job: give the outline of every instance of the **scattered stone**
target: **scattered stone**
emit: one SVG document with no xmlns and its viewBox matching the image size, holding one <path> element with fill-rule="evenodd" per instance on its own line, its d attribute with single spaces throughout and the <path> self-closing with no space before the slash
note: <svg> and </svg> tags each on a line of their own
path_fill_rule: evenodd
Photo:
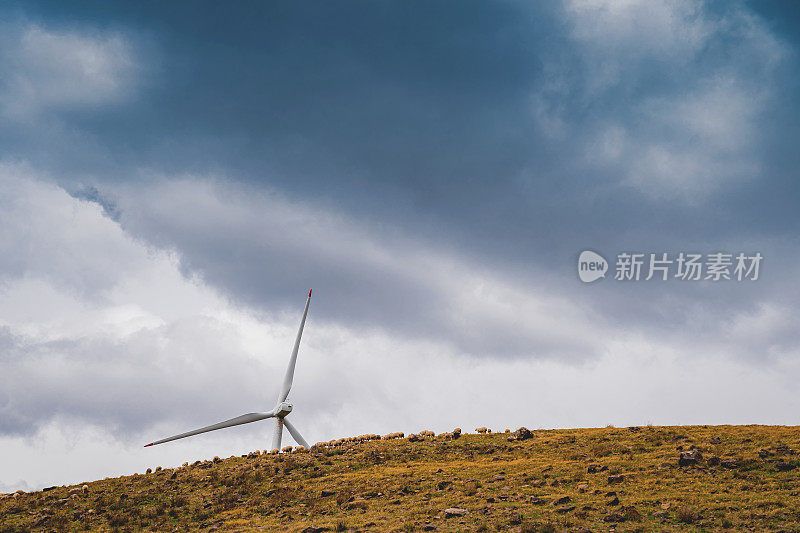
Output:
<svg viewBox="0 0 800 533">
<path fill-rule="evenodd" d="M 606 502 L 606 505 L 609 506 L 615 506 L 620 504 L 620 502 L 619 498 L 615 495 L 612 499 Z"/>
<path fill-rule="evenodd" d="M 444 480 L 437 483 L 437 486 L 438 490 L 443 490 L 452 485 L 451 481 Z"/>
<path fill-rule="evenodd" d="M 608 469 L 608 467 L 604 465 L 596 464 L 589 464 L 587 470 L 589 474 L 593 474 L 605 471 L 609 470 Z"/>
<path fill-rule="evenodd" d="M 641 431 L 641 428 L 637 426 L 632 426 L 627 429 L 632 432 L 637 432 Z"/>
<path fill-rule="evenodd" d="M 411 442 L 416 442 L 421 440 L 421 438 L 416 434 L 410 434 L 407 438 L 408 441 Z"/>
<path fill-rule="evenodd" d="M 422 529 L 424 530 L 422 531 L 434 531 L 437 529 L 435 525 L 431 524 L 425 524 Z"/>
<path fill-rule="evenodd" d="M 485 427 L 479 427 L 481 428 L 476 428 L 476 432 L 480 434 L 484 434 L 487 432 L 487 428 Z"/>
<path fill-rule="evenodd" d="M 785 444 L 782 444 L 782 443 L 775 447 L 775 452 L 780 455 L 795 455 L 796 453 L 795 451 L 791 449 Z"/>
<path fill-rule="evenodd" d="M 445 518 L 458 517 L 468 514 L 468 510 L 461 508 L 454 507 L 452 508 L 448 508 L 443 511 Z"/>
<path fill-rule="evenodd" d="M 553 503 L 554 506 L 559 505 L 563 505 L 567 503 L 571 502 L 571 498 L 569 496 L 565 496 L 555 500 Z"/>
<path fill-rule="evenodd" d="M 577 488 L 579 493 L 585 493 L 588 488 L 588 484 L 584 483 L 580 484 L 579 484 Z"/>
<path fill-rule="evenodd" d="M 546 503 L 546 501 L 538 497 L 534 496 L 532 496 L 528 502 L 534 505 L 541 505 Z"/>
<path fill-rule="evenodd" d="M 721 439 L 720 438 L 716 436 L 712 436 L 709 442 L 712 444 L 717 444 L 721 443 Z"/>
<path fill-rule="evenodd" d="M 690 466 L 695 465 L 701 461 L 703 457 L 700 451 L 696 449 L 692 449 L 690 450 L 681 452 L 679 458 L 678 462 L 679 466 Z"/>
<path fill-rule="evenodd" d="M 508 437 L 508 441 L 523 441 L 531 438 L 535 435 L 528 429 L 524 427 L 520 427 Z"/>
<path fill-rule="evenodd" d="M 343 510 L 366 509 L 368 506 L 366 501 L 362 500 L 356 500 L 344 503 L 342 506 Z"/>
<path fill-rule="evenodd" d="M 699 513 L 693 509 L 684 505 L 683 507 L 679 508 L 677 512 L 677 516 L 678 520 L 687 524 L 691 524 L 695 522 L 701 518 Z"/>
<path fill-rule="evenodd" d="M 332 496 L 336 494 L 336 492 L 334 491 L 323 489 L 320 494 L 321 494 L 321 497 L 327 497 Z"/>
<path fill-rule="evenodd" d="M 560 507 L 556 510 L 557 513 L 562 514 L 573 511 L 576 507 L 573 505 L 568 505 Z"/>
<path fill-rule="evenodd" d="M 612 475 L 607 478 L 608 484 L 616 484 L 621 483 L 625 480 L 625 476 L 621 474 L 617 474 L 619 475 Z"/>
<path fill-rule="evenodd" d="M 51 487 L 46 487 L 42 489 L 42 492 L 47 492 L 58 488 L 58 486 L 49 486 Z"/>
<path fill-rule="evenodd" d="M 721 460 L 720 465 L 721 466 L 725 468 L 732 469 L 736 469 L 739 465 L 737 460 L 735 459 L 723 459 L 725 460 Z"/>
<path fill-rule="evenodd" d="M 797 468 L 796 464 L 792 462 L 784 462 L 783 460 L 779 460 L 774 464 L 777 470 L 782 472 L 791 471 Z"/>
<path fill-rule="evenodd" d="M 714 455 L 709 455 L 706 461 L 708 465 L 712 466 L 716 466 L 720 464 L 720 458 Z"/>
<path fill-rule="evenodd" d="M 641 517 L 640 513 L 632 506 L 628 506 L 621 509 L 625 521 L 640 521 Z"/>
<path fill-rule="evenodd" d="M 302 533 L 321 533 L 326 531 L 330 531 L 330 528 L 326 527 L 320 527 L 310 526 L 302 530 Z"/>
<path fill-rule="evenodd" d="M 460 438 L 462 430 L 460 429 L 462 428 L 455 428 L 451 435 L 454 440 Z"/>
</svg>

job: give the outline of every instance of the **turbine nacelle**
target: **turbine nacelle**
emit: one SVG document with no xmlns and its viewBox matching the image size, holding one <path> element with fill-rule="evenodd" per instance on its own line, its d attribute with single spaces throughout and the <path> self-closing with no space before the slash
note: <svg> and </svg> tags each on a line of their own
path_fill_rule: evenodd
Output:
<svg viewBox="0 0 800 533">
<path fill-rule="evenodd" d="M 291 412 L 293 408 L 292 404 L 284 401 L 279 403 L 275 408 L 274 411 L 276 417 L 283 418 Z"/>
</svg>

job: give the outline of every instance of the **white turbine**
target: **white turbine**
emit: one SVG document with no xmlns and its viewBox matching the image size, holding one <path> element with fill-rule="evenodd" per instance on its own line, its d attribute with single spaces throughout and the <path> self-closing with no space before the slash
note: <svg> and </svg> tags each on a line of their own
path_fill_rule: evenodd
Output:
<svg viewBox="0 0 800 533">
<path fill-rule="evenodd" d="M 292 404 L 286 401 L 292 384 L 300 342 L 310 303 L 311 293 L 310 289 L 307 299 L 299 329 L 278 399 L 277 404 L 271 411 L 245 414 L 225 421 L 156 441 L 144 446 L 151 446 L 211 431 L 271 418 L 275 418 L 275 427 L 273 435 L 272 449 L 280 449 L 283 427 L 285 426 L 296 442 L 308 449 L 308 444 L 298 431 L 286 418 L 292 410 Z"/>
</svg>

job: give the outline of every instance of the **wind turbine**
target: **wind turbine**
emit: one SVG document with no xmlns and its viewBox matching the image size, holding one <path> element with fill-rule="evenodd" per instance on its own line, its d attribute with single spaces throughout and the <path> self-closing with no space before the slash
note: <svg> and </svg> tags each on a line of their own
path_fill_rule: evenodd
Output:
<svg viewBox="0 0 800 533">
<path fill-rule="evenodd" d="M 275 417 L 275 426 L 273 434 L 272 449 L 280 449 L 283 427 L 285 426 L 296 442 L 308 449 L 308 444 L 298 431 L 286 418 L 292 411 L 293 405 L 286 401 L 292 385 L 300 342 L 309 307 L 311 295 L 311 289 L 309 291 L 302 318 L 288 366 L 276 405 L 271 411 L 265 412 L 248 413 L 222 422 L 197 429 L 156 441 L 144 446 L 147 447 L 207 432 Z"/>
</svg>

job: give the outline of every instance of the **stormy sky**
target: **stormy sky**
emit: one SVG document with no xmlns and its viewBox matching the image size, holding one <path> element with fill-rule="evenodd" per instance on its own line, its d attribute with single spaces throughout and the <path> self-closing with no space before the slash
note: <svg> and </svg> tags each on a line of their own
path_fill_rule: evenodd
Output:
<svg viewBox="0 0 800 533">
<path fill-rule="evenodd" d="M 315 290 L 292 393 L 292 421 L 311 443 L 351 434 L 450 429 L 720 423 L 798 424 L 800 231 L 798 165 L 800 12 L 792 2 L 697 2 L 685 0 L 567 0 L 560 2 L 135 2 L 7 2 L 0 6 L 0 451 L 0 491 L 81 481 L 269 447 L 271 423 L 257 423 L 142 450 L 152 440 L 274 405 L 308 288 Z M 757 281 L 614 281 L 615 259 L 619 253 L 760 253 L 764 258 Z M 582 284 L 576 262 L 583 249 L 601 253 L 610 263 L 607 278 Z"/>
</svg>

